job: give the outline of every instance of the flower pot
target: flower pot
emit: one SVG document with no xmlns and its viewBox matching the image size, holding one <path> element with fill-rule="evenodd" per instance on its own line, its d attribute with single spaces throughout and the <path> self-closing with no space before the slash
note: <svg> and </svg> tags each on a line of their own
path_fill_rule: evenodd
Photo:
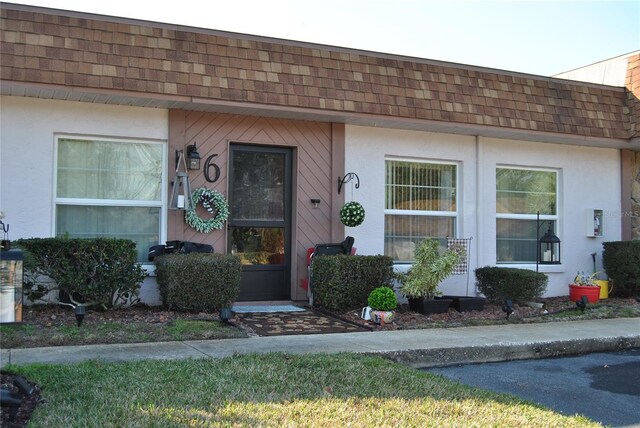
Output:
<svg viewBox="0 0 640 428">
<path fill-rule="evenodd" d="M 479 297 L 455 296 L 443 296 L 443 298 L 452 299 L 452 303 L 451 305 L 456 311 L 461 312 L 477 310 L 482 311 L 484 308 L 486 298 Z"/>
<path fill-rule="evenodd" d="M 575 302 L 580 301 L 582 296 L 586 296 L 589 303 L 597 303 L 600 295 L 600 286 L 586 286 L 575 284 L 570 284 L 569 286 L 570 292 L 569 297 L 570 301 Z"/>
<path fill-rule="evenodd" d="M 394 311 L 385 311 L 371 310 L 370 314 L 371 320 L 375 322 L 377 324 L 384 324 L 391 323 L 393 320 L 395 313 Z"/>
<path fill-rule="evenodd" d="M 432 299 L 424 298 L 408 298 L 410 310 L 423 314 L 427 314 L 446 313 L 450 306 L 453 301 L 452 299 L 444 298 L 436 298 Z"/>
</svg>

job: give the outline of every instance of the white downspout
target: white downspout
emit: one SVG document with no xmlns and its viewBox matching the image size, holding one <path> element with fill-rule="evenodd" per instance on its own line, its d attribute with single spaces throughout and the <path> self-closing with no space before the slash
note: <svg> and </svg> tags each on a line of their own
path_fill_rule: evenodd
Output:
<svg viewBox="0 0 640 428">
<path fill-rule="evenodd" d="M 485 237 L 484 236 L 484 192 L 482 168 L 483 162 L 483 150 L 482 137 L 477 136 L 475 137 L 476 143 L 476 208 L 476 260 L 476 268 L 481 266 L 481 264 L 484 259 L 484 250 L 483 246 Z M 474 285 L 475 295 L 479 294 L 474 279 Z"/>
</svg>

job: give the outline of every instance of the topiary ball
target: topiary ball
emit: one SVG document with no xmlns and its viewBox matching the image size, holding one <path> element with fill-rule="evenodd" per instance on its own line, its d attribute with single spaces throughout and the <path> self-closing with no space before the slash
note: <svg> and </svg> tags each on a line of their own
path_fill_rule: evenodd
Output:
<svg viewBox="0 0 640 428">
<path fill-rule="evenodd" d="M 365 215 L 365 211 L 363 207 L 360 203 L 353 201 L 347 203 L 340 209 L 340 219 L 343 224 L 349 227 L 355 227 L 359 225 L 364 221 Z"/>
<path fill-rule="evenodd" d="M 397 297 L 393 289 L 387 286 L 381 286 L 372 290 L 368 297 L 368 304 L 373 310 L 384 311 L 391 311 L 397 308 Z"/>
</svg>

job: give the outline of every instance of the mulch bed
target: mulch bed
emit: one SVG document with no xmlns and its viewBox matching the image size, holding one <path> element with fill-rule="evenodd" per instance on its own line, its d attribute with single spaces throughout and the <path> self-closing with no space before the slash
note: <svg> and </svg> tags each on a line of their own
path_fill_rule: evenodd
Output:
<svg viewBox="0 0 640 428">
<path fill-rule="evenodd" d="M 318 316 L 322 314 L 327 315 L 331 318 L 358 324 L 368 329 L 389 330 L 435 327 L 458 327 L 474 321 L 498 322 L 506 319 L 501 305 L 486 303 L 482 311 L 457 312 L 453 308 L 443 314 L 422 315 L 411 311 L 404 305 L 398 308 L 393 323 L 382 326 L 363 320 L 360 316 L 360 309 L 343 312 L 330 311 L 313 309 L 313 313 Z M 160 307 L 136 306 L 130 308 L 102 312 L 89 310 L 82 325 L 100 324 L 106 322 L 116 322 L 124 324 L 141 323 L 169 323 L 176 320 L 209 320 L 218 316 L 214 314 L 170 311 Z M 23 322 L 38 327 L 66 326 L 75 325 L 76 321 L 74 312 L 70 307 L 52 304 L 25 308 L 23 312 Z M 575 308 L 575 303 L 569 301 L 567 296 L 542 299 L 544 309 L 515 305 L 515 311 L 510 317 L 511 322 L 544 321 L 544 311 L 550 313 Z M 631 307 L 640 308 L 640 304 L 633 298 L 610 298 L 600 301 L 600 304 L 621 307 Z M 236 314 L 233 320 L 239 319 L 242 314 Z M 293 317 L 297 313 L 291 312 Z M 274 319 L 274 322 L 283 323 Z"/>
<path fill-rule="evenodd" d="M 129 308 L 104 311 L 100 311 L 90 308 L 83 320 L 82 325 L 96 325 L 108 322 L 115 322 L 123 324 L 144 323 L 169 323 L 176 320 L 205 320 L 218 318 L 217 316 L 206 313 L 188 312 L 170 311 L 158 306 L 137 305 Z M 52 304 L 25 307 L 23 314 L 23 322 L 41 327 L 64 326 L 76 325 L 75 311 L 67 306 Z"/>
<path fill-rule="evenodd" d="M 569 300 L 567 296 L 541 299 L 538 301 L 545 306 L 540 308 L 514 304 L 515 311 L 510 315 L 508 321 L 501 304 L 485 303 L 483 311 L 472 311 L 458 312 L 451 307 L 447 313 L 425 315 L 410 311 L 406 305 L 402 305 L 397 309 L 392 324 L 378 325 L 370 321 L 363 320 L 359 311 L 350 311 L 334 314 L 341 318 L 373 329 L 377 331 L 384 330 L 401 330 L 423 328 L 459 327 L 474 325 L 512 323 L 527 323 L 557 321 L 549 317 L 558 312 L 573 311 L 577 305 Z M 634 308 L 640 311 L 640 304 L 633 298 L 610 298 L 601 300 L 599 304 L 620 308 Z M 569 321 L 572 317 L 567 317 L 563 319 Z"/>
</svg>

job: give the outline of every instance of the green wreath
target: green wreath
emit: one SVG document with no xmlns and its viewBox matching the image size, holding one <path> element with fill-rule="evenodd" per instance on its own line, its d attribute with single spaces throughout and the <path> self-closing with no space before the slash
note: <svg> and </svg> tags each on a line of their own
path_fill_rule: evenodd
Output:
<svg viewBox="0 0 640 428">
<path fill-rule="evenodd" d="M 192 192 L 193 205 L 185 212 L 185 220 L 189 226 L 202 233 L 209 233 L 215 229 L 222 229 L 229 214 L 228 204 L 223 195 L 216 191 L 205 187 L 201 187 Z M 196 207 L 200 202 L 204 207 L 213 217 L 207 220 L 200 218 L 196 212 Z"/>
<path fill-rule="evenodd" d="M 365 215 L 365 211 L 361 204 L 355 201 L 351 201 L 346 203 L 340 210 L 340 221 L 345 225 L 349 227 L 355 227 L 359 225 L 364 221 Z"/>
</svg>

